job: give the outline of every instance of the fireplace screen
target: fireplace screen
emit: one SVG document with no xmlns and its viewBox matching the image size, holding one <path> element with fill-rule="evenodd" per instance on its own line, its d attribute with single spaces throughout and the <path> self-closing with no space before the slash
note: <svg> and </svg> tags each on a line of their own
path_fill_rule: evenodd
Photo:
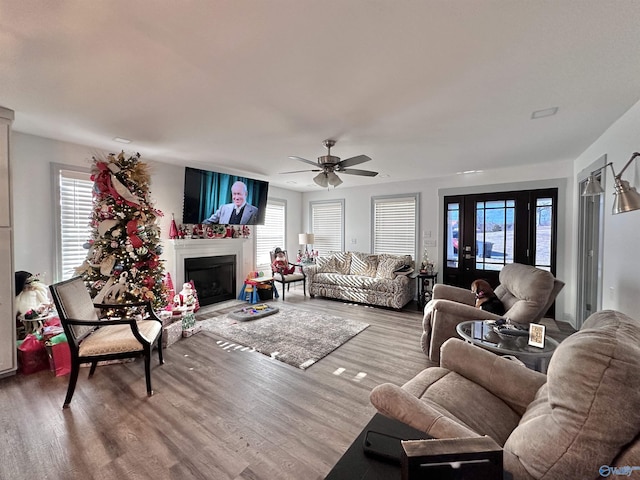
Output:
<svg viewBox="0 0 640 480">
<path fill-rule="evenodd" d="M 218 256 L 191 258 L 185 258 L 184 263 L 186 281 L 193 280 L 197 293 L 199 302 L 201 306 L 213 304 L 236 298 L 236 255 L 224 255 Z"/>
</svg>

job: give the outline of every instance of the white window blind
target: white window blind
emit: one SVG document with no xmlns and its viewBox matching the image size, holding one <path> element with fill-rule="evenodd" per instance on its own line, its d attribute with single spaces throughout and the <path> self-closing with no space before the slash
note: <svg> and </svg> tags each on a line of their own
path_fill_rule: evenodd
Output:
<svg viewBox="0 0 640 480">
<path fill-rule="evenodd" d="M 57 254 L 58 258 L 58 269 L 57 276 L 61 279 L 67 279 L 75 276 L 75 268 L 81 265 L 86 258 L 88 252 L 83 246 L 89 239 L 91 234 L 90 221 L 93 209 L 92 198 L 93 183 L 88 172 L 83 172 L 60 169 L 58 179 L 59 205 L 59 234 Z"/>
<path fill-rule="evenodd" d="M 255 245 L 256 251 L 255 255 L 256 261 L 256 270 L 268 273 L 271 271 L 270 251 L 272 251 L 276 246 L 286 250 L 285 236 L 286 202 L 277 200 L 269 200 L 267 203 L 264 225 L 260 225 L 256 226 L 256 240 Z M 289 254 L 289 258 L 296 259 Z"/>
<path fill-rule="evenodd" d="M 384 253 L 399 255 L 410 255 L 415 259 L 417 248 L 417 221 L 418 215 L 417 206 L 418 194 L 409 196 L 387 197 L 373 197 L 373 230 L 372 234 L 373 244 L 373 253 L 377 254 Z"/>
<path fill-rule="evenodd" d="M 314 235 L 314 240 L 313 249 L 318 251 L 319 255 L 325 255 L 333 251 L 344 251 L 344 201 L 333 201 L 331 202 L 311 202 L 310 206 L 311 210 L 311 231 Z"/>
</svg>

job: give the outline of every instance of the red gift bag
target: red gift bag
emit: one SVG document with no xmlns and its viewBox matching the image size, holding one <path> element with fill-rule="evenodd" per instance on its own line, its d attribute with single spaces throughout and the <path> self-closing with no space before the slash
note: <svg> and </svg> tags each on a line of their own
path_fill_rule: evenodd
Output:
<svg viewBox="0 0 640 480">
<path fill-rule="evenodd" d="M 69 346 L 67 342 L 55 344 L 54 343 L 51 347 L 55 373 L 56 376 L 61 376 L 69 374 L 71 370 L 71 357 L 70 350 Z"/>
<path fill-rule="evenodd" d="M 43 341 L 38 340 L 36 336 L 32 334 L 28 334 L 23 341 L 18 347 L 18 371 L 25 375 L 31 374 L 49 368 L 48 355 Z"/>
</svg>

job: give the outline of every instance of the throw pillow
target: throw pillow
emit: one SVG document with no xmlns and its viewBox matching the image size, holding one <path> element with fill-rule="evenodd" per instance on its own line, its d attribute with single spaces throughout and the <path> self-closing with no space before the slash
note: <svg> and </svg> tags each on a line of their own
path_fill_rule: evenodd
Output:
<svg viewBox="0 0 640 480">
<path fill-rule="evenodd" d="M 357 252 L 352 252 L 351 257 L 350 274 L 357 275 L 375 277 L 378 265 L 378 256 L 375 255 Z"/>
<path fill-rule="evenodd" d="M 337 252 L 332 255 L 335 259 L 335 264 L 336 272 L 340 274 L 346 275 L 350 273 L 351 257 L 351 252 Z"/>
<path fill-rule="evenodd" d="M 380 257 L 376 274 L 376 278 L 389 279 L 394 279 L 396 275 L 393 273 L 404 265 L 405 261 L 403 257 L 389 256 L 385 255 Z"/>
<path fill-rule="evenodd" d="M 318 273 L 336 273 L 336 263 L 335 258 L 332 254 L 331 256 L 321 257 L 316 258 L 316 264 L 318 269 Z"/>
</svg>

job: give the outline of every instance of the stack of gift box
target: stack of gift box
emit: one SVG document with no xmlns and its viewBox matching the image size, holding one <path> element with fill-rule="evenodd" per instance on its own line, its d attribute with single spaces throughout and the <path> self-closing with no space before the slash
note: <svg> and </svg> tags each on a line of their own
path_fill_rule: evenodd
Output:
<svg viewBox="0 0 640 480">
<path fill-rule="evenodd" d="M 193 309 L 174 309 L 170 312 L 168 311 L 162 312 L 160 316 L 163 323 L 163 349 L 178 341 L 180 338 L 189 337 L 201 331 L 202 327 L 196 321 L 195 314 Z"/>
</svg>

